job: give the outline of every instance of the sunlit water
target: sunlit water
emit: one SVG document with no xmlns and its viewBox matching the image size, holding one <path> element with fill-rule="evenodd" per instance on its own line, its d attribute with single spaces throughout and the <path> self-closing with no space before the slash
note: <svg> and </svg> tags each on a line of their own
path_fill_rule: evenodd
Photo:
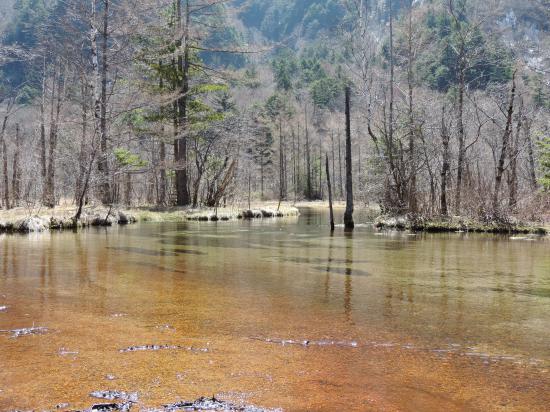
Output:
<svg viewBox="0 0 550 412">
<path fill-rule="evenodd" d="M 303 208 L 301 218 L 248 222 L 169 224 L 145 224 L 89 231 L 0 237 L 0 329 L 5 331 L 35 326 L 49 328 L 45 333 L 15 337 L 9 332 L 0 333 L 0 410 L 53 409 L 59 403 L 68 403 L 71 409 L 88 407 L 98 401 L 88 397 L 91 391 L 114 389 L 139 393 L 138 409 L 211 395 L 237 403 L 294 411 L 371 410 L 545 410 L 550 403 L 550 242 L 546 239 L 529 239 L 452 233 L 440 235 L 379 232 L 361 224 L 351 235 L 339 228 L 330 237 L 324 213 Z M 119 351 L 131 346 L 168 345 L 157 351 Z"/>
</svg>

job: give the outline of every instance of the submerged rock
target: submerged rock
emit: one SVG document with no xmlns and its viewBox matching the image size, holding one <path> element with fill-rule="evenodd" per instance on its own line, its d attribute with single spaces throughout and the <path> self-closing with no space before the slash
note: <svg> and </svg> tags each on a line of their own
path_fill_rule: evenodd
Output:
<svg viewBox="0 0 550 412">
<path fill-rule="evenodd" d="M 117 411 L 126 412 L 131 410 L 132 404 L 131 402 L 126 402 L 128 403 L 123 403 L 119 404 L 115 403 L 99 404 L 93 405 L 90 410 L 91 411 L 106 412 Z"/>
<path fill-rule="evenodd" d="M 0 330 L 0 333 L 11 333 L 13 338 L 17 338 L 22 336 L 33 335 L 38 335 L 48 333 L 49 329 L 45 327 L 36 327 L 32 326 L 34 327 L 9 330 Z"/>
<path fill-rule="evenodd" d="M 283 346 L 288 345 L 297 345 L 306 347 L 313 346 L 330 346 L 353 347 L 353 348 L 358 347 L 358 343 L 355 341 L 346 341 L 324 340 L 296 340 L 288 339 L 266 338 L 254 337 L 253 340 L 258 340 L 269 343 L 274 343 L 279 344 Z"/>
<path fill-rule="evenodd" d="M 223 401 L 215 398 L 202 397 L 194 401 L 184 401 L 172 404 L 164 405 L 164 411 L 168 412 L 185 411 L 209 411 L 232 412 L 282 412 L 282 409 L 267 409 L 250 405 L 246 405 L 242 406 Z"/>
<path fill-rule="evenodd" d="M 121 400 L 130 402 L 137 403 L 139 399 L 138 393 L 136 392 L 129 393 L 121 391 L 113 390 L 107 390 L 105 391 L 95 391 L 88 394 L 92 397 L 101 399 L 114 400 Z"/>
<path fill-rule="evenodd" d="M 185 347 L 177 345 L 144 345 L 140 346 L 133 346 L 118 350 L 122 353 L 131 352 L 148 351 L 171 350 L 185 350 L 197 353 L 203 352 L 204 353 L 209 351 L 208 348 L 203 348 Z"/>
<path fill-rule="evenodd" d="M 7 312 L 8 308 L 8 306 L 0 306 L 0 312 Z"/>
</svg>

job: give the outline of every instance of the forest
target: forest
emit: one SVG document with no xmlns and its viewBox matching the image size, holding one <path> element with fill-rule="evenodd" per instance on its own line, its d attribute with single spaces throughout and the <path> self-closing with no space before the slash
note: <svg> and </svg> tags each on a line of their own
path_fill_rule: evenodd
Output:
<svg viewBox="0 0 550 412">
<path fill-rule="evenodd" d="M 88 204 L 170 207 L 213 207 L 235 203 L 240 199 L 294 201 L 327 199 L 325 160 L 328 155 L 335 199 L 345 199 L 345 144 L 344 89 L 351 89 L 351 127 L 353 196 L 360 205 L 376 205 L 384 215 L 435 216 L 463 216 L 483 220 L 505 221 L 515 218 L 538 222 L 548 210 L 548 191 L 550 187 L 550 12 L 547 1 L 399 0 L 215 1 L 211 0 L 181 1 L 92 0 L 88 1 L 12 0 L 3 6 L 0 79 L 1 124 L 0 147 L 2 208 L 35 209 L 69 204 L 79 211 Z"/>
</svg>

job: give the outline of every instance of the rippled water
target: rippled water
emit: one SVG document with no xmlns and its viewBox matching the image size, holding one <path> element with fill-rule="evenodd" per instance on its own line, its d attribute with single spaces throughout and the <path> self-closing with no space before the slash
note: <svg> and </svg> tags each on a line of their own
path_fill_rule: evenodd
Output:
<svg viewBox="0 0 550 412">
<path fill-rule="evenodd" d="M 97 401 L 89 397 L 90 392 L 106 390 L 137 392 L 139 399 L 136 409 L 213 395 L 233 402 L 287 410 L 544 410 L 550 402 L 550 242 L 546 239 L 514 239 L 490 235 L 379 233 L 362 224 L 350 235 L 338 228 L 332 237 L 326 228 L 326 213 L 304 209 L 300 218 L 249 222 L 168 224 L 140 224 L 128 227 L 0 238 L 0 330 L 0 391 L 0 410 L 53 409 L 57 404 L 68 403 L 71 409 L 88 407 Z M 38 330 L 17 335 L 13 330 L 34 327 Z"/>
</svg>

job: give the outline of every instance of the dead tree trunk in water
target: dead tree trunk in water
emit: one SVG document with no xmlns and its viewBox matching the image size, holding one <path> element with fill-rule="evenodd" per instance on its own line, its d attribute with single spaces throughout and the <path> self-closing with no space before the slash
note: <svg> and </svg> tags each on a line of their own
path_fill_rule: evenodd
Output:
<svg viewBox="0 0 550 412">
<path fill-rule="evenodd" d="M 329 166 L 328 154 L 326 154 L 325 164 L 326 168 L 326 175 L 328 194 L 329 205 L 330 221 L 330 225 L 331 231 L 334 231 L 335 227 L 334 221 L 334 217 L 332 199 L 332 191 Z"/>
<path fill-rule="evenodd" d="M 344 216 L 344 224 L 346 229 L 351 230 L 354 228 L 353 213 L 353 197 L 352 174 L 352 165 L 351 142 L 351 118 L 350 97 L 351 91 L 348 85 L 345 90 L 345 106 L 346 128 L 346 208 Z"/>
</svg>

